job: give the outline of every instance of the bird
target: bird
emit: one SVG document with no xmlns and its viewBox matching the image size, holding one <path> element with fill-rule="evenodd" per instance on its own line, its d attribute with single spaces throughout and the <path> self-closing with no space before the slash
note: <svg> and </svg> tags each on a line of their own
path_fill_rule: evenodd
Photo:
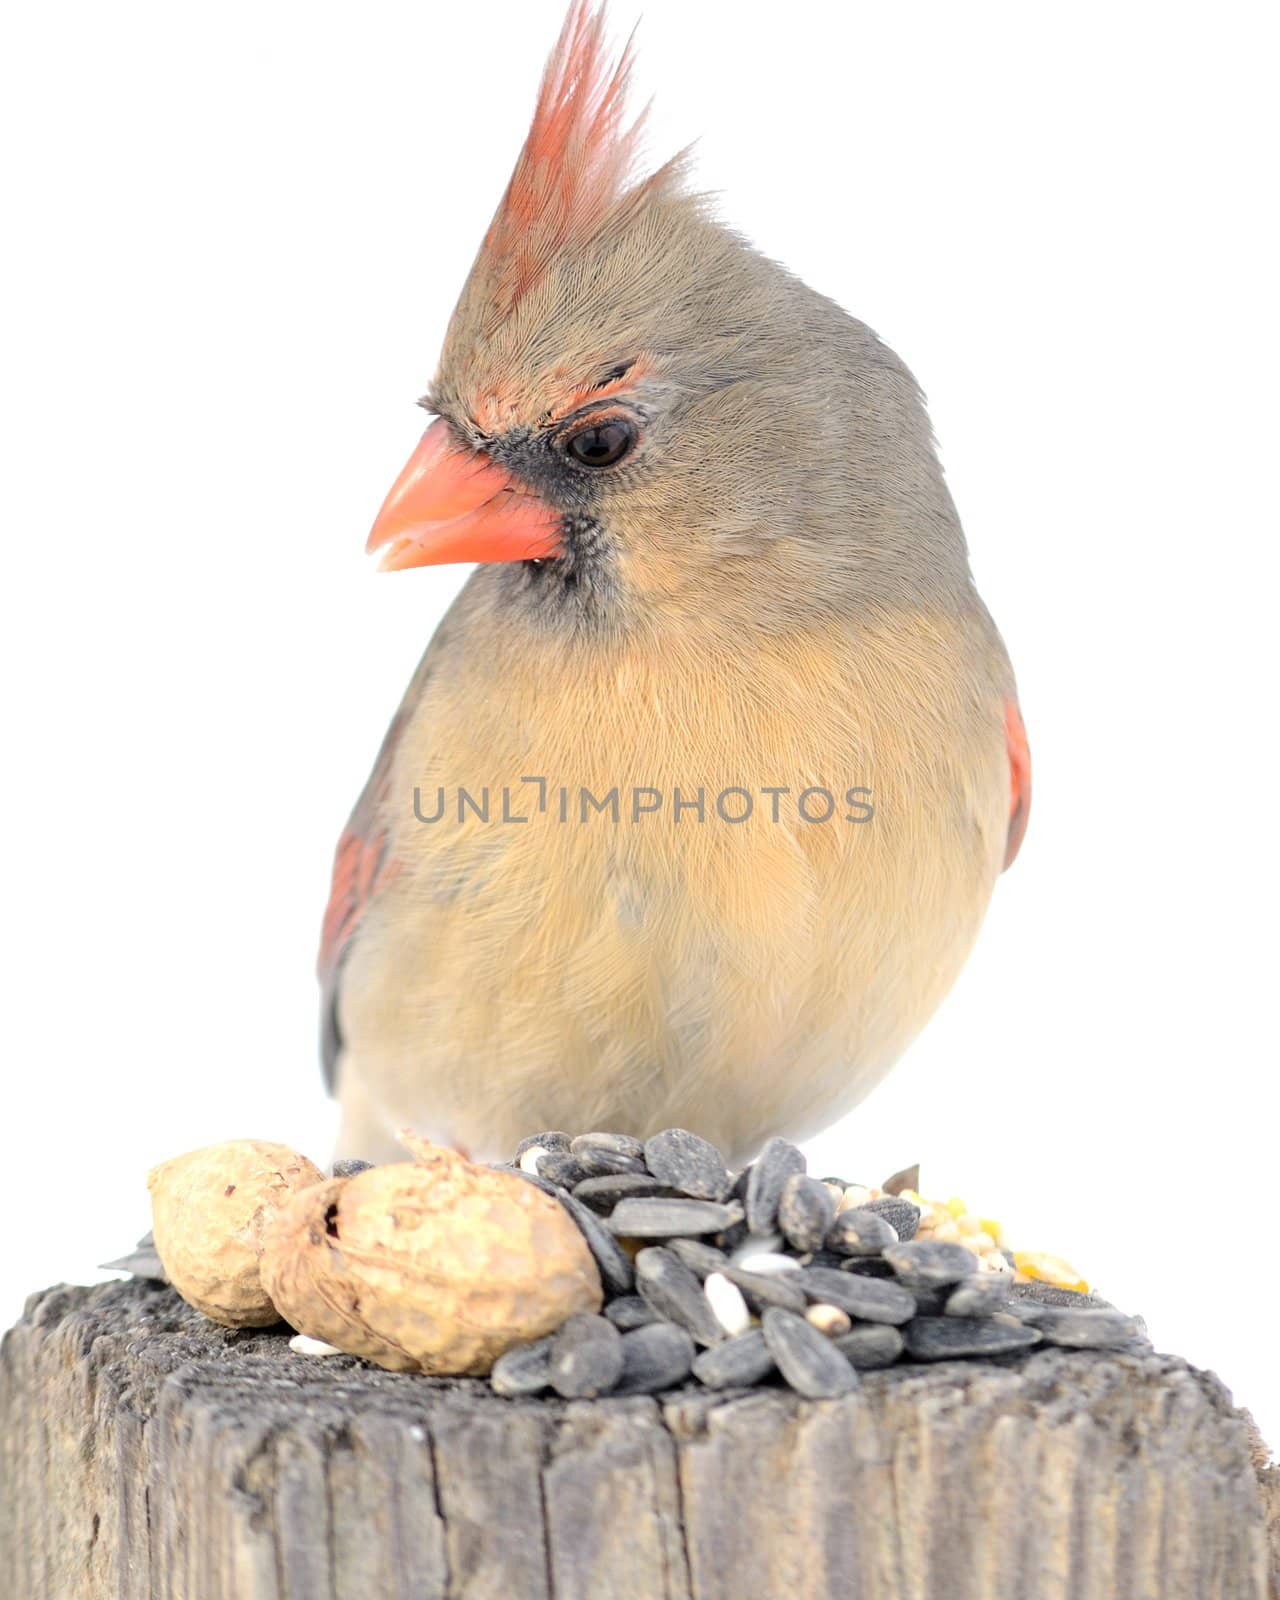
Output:
<svg viewBox="0 0 1280 1600">
<path fill-rule="evenodd" d="M 391 572 L 451 561 L 476 564 L 417 666 L 337 847 L 321 942 L 322 1060 L 339 1110 L 338 1155 L 392 1160 L 402 1126 L 482 1160 L 503 1161 L 535 1130 L 688 1128 L 742 1162 L 775 1135 L 804 1140 L 852 1109 L 893 1066 L 945 996 L 973 945 L 998 876 L 1019 851 L 1031 801 L 1028 745 L 1008 653 L 977 591 L 921 391 L 905 365 L 869 328 L 735 232 L 694 184 L 688 151 L 654 167 L 644 159 L 644 119 L 626 110 L 634 50 L 611 48 L 602 4 L 573 0 L 544 71 L 526 140 L 451 316 L 425 406 L 432 419 L 381 508 L 367 543 Z"/>
</svg>

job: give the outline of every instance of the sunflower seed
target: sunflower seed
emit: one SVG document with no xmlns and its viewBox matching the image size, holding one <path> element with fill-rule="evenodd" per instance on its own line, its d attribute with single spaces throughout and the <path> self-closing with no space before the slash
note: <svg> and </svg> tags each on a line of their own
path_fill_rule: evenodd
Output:
<svg viewBox="0 0 1280 1600">
<path fill-rule="evenodd" d="M 554 1336 L 549 1336 L 529 1344 L 516 1346 L 504 1353 L 494 1364 L 491 1375 L 491 1385 L 498 1394 L 508 1396 L 536 1394 L 546 1389 L 550 1383 L 550 1363 Z"/>
<path fill-rule="evenodd" d="M 802 1252 L 820 1249 L 835 1217 L 836 1201 L 829 1188 L 823 1183 L 802 1173 L 793 1173 L 785 1180 L 778 1207 L 778 1224 L 791 1247 Z"/>
<path fill-rule="evenodd" d="M 331 1172 L 334 1178 L 349 1178 L 372 1168 L 374 1164 L 368 1161 L 357 1158 L 344 1158 L 333 1161 Z"/>
<path fill-rule="evenodd" d="M 808 1398 L 832 1398 L 847 1394 L 858 1387 L 857 1374 L 851 1365 L 826 1337 L 800 1316 L 772 1307 L 764 1314 L 762 1328 L 767 1346 L 788 1386 Z"/>
<path fill-rule="evenodd" d="M 901 1242 L 908 1242 L 916 1236 L 921 1214 L 921 1209 L 905 1199 L 887 1195 L 877 1199 L 869 1199 L 865 1205 L 865 1210 L 881 1217 L 893 1228 Z"/>
<path fill-rule="evenodd" d="M 899 1280 L 907 1287 L 940 1287 L 961 1281 L 977 1270 L 977 1258 L 963 1245 L 932 1240 L 915 1240 L 909 1243 L 892 1245 L 883 1251 Z"/>
<path fill-rule="evenodd" d="M 825 1242 L 828 1248 L 843 1256 L 873 1256 L 881 1254 L 887 1247 L 897 1243 L 898 1237 L 891 1225 L 882 1217 L 863 1206 L 841 1211 L 827 1231 Z"/>
<path fill-rule="evenodd" d="M 506 1171 L 526 1181 L 541 1191 L 555 1198 L 567 1192 L 557 1185 L 542 1177 L 535 1172 L 528 1172 L 518 1166 L 510 1167 L 500 1166 L 494 1170 Z"/>
<path fill-rule="evenodd" d="M 570 1134 L 559 1131 L 548 1131 L 527 1137 L 517 1146 L 514 1158 L 514 1164 L 519 1165 L 523 1156 L 531 1147 L 538 1146 L 547 1152 L 556 1151 L 569 1151 L 571 1140 Z"/>
<path fill-rule="evenodd" d="M 623 1364 L 621 1376 L 611 1392 L 616 1395 L 654 1393 L 674 1387 L 688 1377 L 694 1361 L 695 1344 L 687 1331 L 669 1322 L 655 1322 L 627 1334 L 622 1338 Z"/>
<path fill-rule="evenodd" d="M 122 1271 L 137 1277 L 166 1283 L 169 1281 L 154 1245 L 153 1233 L 149 1231 L 140 1238 L 132 1251 L 121 1257 L 108 1262 L 99 1264 L 100 1270 Z"/>
<path fill-rule="evenodd" d="M 700 1345 L 718 1344 L 724 1337 L 724 1331 L 715 1316 L 694 1273 L 665 1248 L 650 1247 L 640 1250 L 635 1263 L 636 1284 L 641 1295 L 661 1316 L 685 1328 Z"/>
<path fill-rule="evenodd" d="M 568 1318 L 555 1334 L 550 1356 L 549 1375 L 551 1386 L 564 1398 L 594 1398 L 610 1391 L 621 1375 L 624 1360 L 622 1336 L 617 1328 L 604 1317 L 588 1313 L 576 1313 Z"/>
<path fill-rule="evenodd" d="M 625 1157 L 631 1160 L 643 1162 L 644 1146 L 641 1141 L 629 1135 L 604 1132 L 592 1132 L 574 1137 L 568 1147 L 573 1154 L 580 1155 L 588 1151 L 601 1151 Z"/>
<path fill-rule="evenodd" d="M 904 1346 L 903 1334 L 898 1327 L 885 1324 L 864 1323 L 853 1326 L 850 1331 L 834 1340 L 836 1347 L 857 1370 L 870 1370 L 892 1365 L 902 1353 Z"/>
<path fill-rule="evenodd" d="M 881 1255 L 876 1257 L 848 1257 L 844 1258 L 832 1257 L 831 1261 L 838 1261 L 840 1270 L 855 1275 L 883 1279 L 894 1278 L 893 1268 Z M 815 1257 L 814 1264 L 831 1264 L 827 1261 L 819 1263 Z"/>
<path fill-rule="evenodd" d="M 604 1308 L 604 1315 L 621 1331 L 625 1333 L 660 1320 L 658 1314 L 642 1297 L 635 1295 L 623 1295 L 609 1301 Z"/>
<path fill-rule="evenodd" d="M 1123 1345 L 1136 1336 L 1138 1331 L 1133 1320 L 1118 1311 L 1092 1308 L 1072 1309 L 1057 1307 L 1039 1307 L 1032 1315 L 1023 1315 L 1023 1321 L 1039 1332 L 1047 1343 L 1074 1348 L 1108 1348 Z"/>
<path fill-rule="evenodd" d="M 964 1280 L 947 1294 L 944 1306 L 945 1314 L 954 1317 L 984 1317 L 1005 1309 L 1008 1301 L 1008 1288 L 1001 1273 L 980 1272 Z"/>
<path fill-rule="evenodd" d="M 607 1220 L 610 1229 L 616 1236 L 636 1238 L 662 1238 L 717 1233 L 735 1221 L 735 1213 L 724 1205 L 709 1201 L 689 1199 L 622 1199 Z"/>
<path fill-rule="evenodd" d="M 742 1291 L 750 1307 L 758 1313 L 771 1306 L 803 1314 L 807 1304 L 806 1299 L 798 1285 L 801 1274 L 797 1272 L 762 1274 L 747 1271 L 730 1263 L 721 1269 L 724 1275 Z"/>
<path fill-rule="evenodd" d="M 576 1223 L 586 1242 L 599 1270 L 606 1291 L 613 1295 L 630 1293 L 634 1284 L 634 1273 L 631 1260 L 597 1216 L 565 1189 L 556 1188 L 552 1191 Z"/>
<path fill-rule="evenodd" d="M 769 1140 L 750 1169 L 746 1190 L 746 1220 L 751 1233 L 771 1232 L 775 1225 L 782 1191 L 788 1177 L 806 1170 L 806 1161 L 801 1151 L 787 1140 L 777 1137 Z"/>
<path fill-rule="evenodd" d="M 667 1243 L 666 1247 L 700 1277 L 704 1278 L 710 1273 L 723 1271 L 729 1263 L 729 1258 L 724 1252 L 701 1240 L 689 1238 L 671 1238 Z"/>
<path fill-rule="evenodd" d="M 693 1364 L 693 1375 L 706 1386 L 715 1389 L 750 1386 L 759 1383 L 775 1370 L 775 1363 L 760 1329 L 754 1329 L 698 1354 Z"/>
<path fill-rule="evenodd" d="M 627 1172 L 589 1177 L 576 1184 L 572 1192 L 577 1198 L 598 1212 L 608 1214 L 619 1201 L 629 1198 L 671 1197 L 672 1190 L 647 1174 Z"/>
<path fill-rule="evenodd" d="M 536 1174 L 546 1180 L 570 1190 L 586 1177 L 591 1175 L 569 1151 L 552 1150 L 536 1157 Z"/>
<path fill-rule="evenodd" d="M 899 1325 L 907 1322 L 917 1310 L 915 1297 L 898 1283 L 820 1268 L 805 1269 L 797 1275 L 797 1285 L 812 1301 L 834 1304 L 859 1320 Z"/>
<path fill-rule="evenodd" d="M 569 1152 L 587 1177 L 609 1176 L 623 1174 L 644 1175 L 642 1148 L 637 1141 L 625 1136 L 592 1134 L 573 1139 Z"/>
<path fill-rule="evenodd" d="M 970 1356 L 996 1355 L 1030 1347 L 1040 1342 L 1042 1336 L 1036 1330 L 1016 1322 L 993 1318 L 975 1319 L 942 1316 L 916 1318 L 906 1327 L 904 1334 L 906 1349 L 916 1359 L 928 1361 Z"/>
<path fill-rule="evenodd" d="M 625 1174 L 644 1176 L 645 1170 L 642 1160 L 606 1150 L 589 1147 L 572 1155 L 587 1177 L 612 1176 Z"/>
<path fill-rule="evenodd" d="M 690 1197 L 723 1202 L 730 1194 L 732 1181 L 720 1152 L 706 1140 L 684 1129 L 672 1128 L 654 1135 L 644 1145 L 644 1159 L 649 1172 L 672 1188 Z"/>
</svg>

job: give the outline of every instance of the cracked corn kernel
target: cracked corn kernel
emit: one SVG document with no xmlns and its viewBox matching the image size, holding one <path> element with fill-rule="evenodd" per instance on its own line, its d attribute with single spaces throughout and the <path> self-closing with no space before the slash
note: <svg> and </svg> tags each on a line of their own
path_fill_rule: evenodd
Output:
<svg viewBox="0 0 1280 1600">
<path fill-rule="evenodd" d="M 1089 1285 L 1068 1262 L 1061 1258 L 1042 1251 L 1014 1251 L 1014 1265 L 1018 1271 L 1030 1278 L 1062 1288 L 1082 1292 L 1088 1292 Z"/>
</svg>

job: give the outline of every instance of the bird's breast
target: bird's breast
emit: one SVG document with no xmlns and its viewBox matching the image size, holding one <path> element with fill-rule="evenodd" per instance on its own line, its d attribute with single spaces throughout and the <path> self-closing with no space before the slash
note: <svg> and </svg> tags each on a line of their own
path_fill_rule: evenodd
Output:
<svg viewBox="0 0 1280 1600">
<path fill-rule="evenodd" d="M 397 873 L 353 956 L 354 1000 L 400 1039 L 440 1038 L 435 1071 L 493 1062 L 490 1107 L 568 1061 L 611 1082 L 610 1114 L 623 1115 L 628 1093 L 652 1107 L 654 1072 L 685 1081 L 727 1060 L 766 1063 L 780 1073 L 800 1055 L 889 1061 L 950 982 L 975 932 L 1000 864 L 1008 792 L 996 675 L 961 624 L 903 617 L 876 633 L 835 632 L 706 655 L 543 650 L 523 659 L 468 649 L 441 663 L 407 725 L 394 763 L 385 819 Z M 813 1119 L 826 1091 L 815 1073 Z M 472 1082 L 468 1110 L 487 1098 Z"/>
</svg>

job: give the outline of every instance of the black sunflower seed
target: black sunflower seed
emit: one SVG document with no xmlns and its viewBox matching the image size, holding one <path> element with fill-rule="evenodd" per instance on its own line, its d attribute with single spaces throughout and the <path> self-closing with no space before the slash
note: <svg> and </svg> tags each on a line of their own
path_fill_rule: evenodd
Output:
<svg viewBox="0 0 1280 1600">
<path fill-rule="evenodd" d="M 797 1251 L 810 1252 L 819 1250 L 836 1216 L 836 1198 L 826 1184 L 803 1173 L 792 1173 L 785 1181 L 780 1198 L 777 1215 L 778 1226 L 789 1244 Z"/>
<path fill-rule="evenodd" d="M 884 1252 L 887 1247 L 897 1243 L 898 1236 L 886 1219 L 864 1207 L 851 1207 L 835 1217 L 826 1234 L 825 1243 L 829 1249 L 843 1256 L 875 1256 Z"/>
<path fill-rule="evenodd" d="M 1015 1321 L 992 1318 L 979 1319 L 942 1316 L 915 1318 L 904 1330 L 906 1349 L 913 1358 L 927 1361 L 976 1356 L 992 1356 L 1026 1348 L 1039 1343 L 1042 1337 L 1038 1331 Z"/>
<path fill-rule="evenodd" d="M 659 1315 L 642 1297 L 635 1295 L 623 1295 L 610 1300 L 604 1308 L 604 1315 L 621 1331 L 626 1333 L 659 1320 Z"/>
<path fill-rule="evenodd" d="M 903 1334 L 898 1327 L 885 1324 L 863 1323 L 855 1325 L 848 1333 L 837 1337 L 834 1341 L 836 1348 L 858 1370 L 872 1370 L 893 1364 L 902 1353 L 904 1346 Z"/>
<path fill-rule="evenodd" d="M 867 1202 L 861 1209 L 882 1217 L 894 1229 L 900 1242 L 907 1242 L 915 1237 L 921 1214 L 920 1208 L 909 1201 L 893 1196 L 887 1195 Z"/>
<path fill-rule="evenodd" d="M 513 1161 L 518 1165 L 524 1154 L 530 1149 L 537 1146 L 547 1151 L 568 1151 L 572 1140 L 568 1133 L 557 1131 L 547 1131 L 529 1137 L 521 1141 L 517 1147 Z"/>
<path fill-rule="evenodd" d="M 491 1384 L 496 1393 L 507 1396 L 528 1395 L 543 1392 L 550 1384 L 550 1363 L 554 1336 L 549 1336 L 529 1344 L 517 1346 L 506 1352 L 495 1362 L 491 1374 Z"/>
<path fill-rule="evenodd" d="M 725 1201 L 733 1184 L 720 1152 L 706 1140 L 684 1129 L 666 1129 L 647 1140 L 644 1147 L 644 1161 L 651 1174 L 682 1194 L 711 1201 Z"/>
<path fill-rule="evenodd" d="M 575 1313 L 565 1321 L 554 1336 L 549 1363 L 549 1380 L 556 1392 L 566 1398 L 593 1398 L 609 1392 L 619 1379 L 623 1368 L 623 1338 L 618 1329 L 604 1317 L 588 1313 Z"/>
<path fill-rule="evenodd" d="M 794 1274 L 798 1286 L 813 1302 L 834 1304 L 856 1319 L 898 1325 L 906 1323 L 916 1312 L 917 1304 L 913 1295 L 899 1283 L 828 1269 L 810 1268 Z"/>
<path fill-rule="evenodd" d="M 630 1198 L 673 1197 L 671 1189 L 647 1174 L 628 1172 L 586 1178 L 574 1186 L 572 1194 L 596 1211 L 607 1215 L 619 1201 Z"/>
<path fill-rule="evenodd" d="M 1112 1348 L 1129 1342 L 1139 1331 L 1132 1319 L 1118 1311 L 1092 1308 L 1073 1309 L 1042 1306 L 1029 1315 L 1023 1314 L 1024 1322 L 1039 1332 L 1047 1343 L 1073 1348 Z"/>
<path fill-rule="evenodd" d="M 606 1152 L 643 1162 L 644 1146 L 641 1141 L 630 1135 L 602 1132 L 590 1132 L 571 1139 L 569 1147 L 572 1153 L 579 1155 L 589 1150 Z"/>
<path fill-rule="evenodd" d="M 833 1398 L 850 1392 L 858 1387 L 857 1373 L 831 1341 L 801 1316 L 776 1308 L 765 1311 L 762 1324 L 765 1341 L 783 1377 L 791 1388 L 808 1398 Z"/>
<path fill-rule="evenodd" d="M 716 1318 L 695 1274 L 669 1251 L 660 1247 L 649 1247 L 638 1252 L 635 1264 L 636 1283 L 640 1294 L 663 1317 L 686 1329 L 700 1345 L 719 1344 L 725 1338 L 724 1330 Z"/>
<path fill-rule="evenodd" d="M 977 1258 L 967 1247 L 955 1243 L 917 1239 L 908 1243 L 891 1245 L 882 1252 L 905 1287 L 942 1287 L 965 1279 L 977 1270 Z"/>
<path fill-rule="evenodd" d="M 947 1293 L 944 1304 L 945 1314 L 954 1317 L 985 1317 L 1006 1309 L 1008 1301 L 1008 1287 L 1005 1274 L 994 1272 L 980 1272 L 962 1281 Z"/>
<path fill-rule="evenodd" d="M 566 1150 L 554 1150 L 537 1158 L 536 1167 L 539 1176 L 559 1186 L 570 1190 L 590 1174 L 578 1159 Z"/>
<path fill-rule="evenodd" d="M 655 1393 L 674 1387 L 688 1377 L 695 1358 L 695 1342 L 686 1330 L 670 1322 L 656 1322 L 628 1333 L 622 1338 L 623 1366 L 621 1376 L 611 1392 L 616 1395 Z"/>
<path fill-rule="evenodd" d="M 648 1199 L 625 1199 L 617 1205 L 608 1220 L 609 1229 L 617 1236 L 635 1238 L 666 1238 L 676 1236 L 693 1236 L 717 1233 L 731 1225 L 736 1214 L 723 1204 L 701 1200 L 652 1198 Z"/>
<path fill-rule="evenodd" d="M 750 1386 L 761 1382 L 775 1370 L 775 1362 L 761 1330 L 753 1329 L 698 1354 L 693 1364 L 693 1374 L 700 1382 L 713 1389 Z"/>
<path fill-rule="evenodd" d="M 806 1168 L 805 1157 L 795 1145 L 777 1136 L 769 1140 L 750 1169 L 746 1190 L 746 1221 L 751 1233 L 767 1234 L 775 1227 L 781 1194 L 787 1179 L 794 1173 L 803 1173 Z"/>
<path fill-rule="evenodd" d="M 628 1294 L 633 1289 L 634 1273 L 631 1260 L 595 1213 L 565 1189 L 553 1189 L 553 1193 L 570 1214 L 582 1234 L 595 1261 L 605 1288 L 610 1295 Z"/>
<path fill-rule="evenodd" d="M 724 1272 L 729 1264 L 728 1256 L 722 1251 L 698 1239 L 673 1237 L 667 1243 L 666 1247 L 701 1278 L 713 1272 Z"/>
<path fill-rule="evenodd" d="M 758 1314 L 770 1307 L 788 1310 L 802 1315 L 808 1301 L 799 1286 L 800 1272 L 754 1273 L 730 1264 L 719 1270 L 740 1289 L 752 1310 Z"/>
</svg>

